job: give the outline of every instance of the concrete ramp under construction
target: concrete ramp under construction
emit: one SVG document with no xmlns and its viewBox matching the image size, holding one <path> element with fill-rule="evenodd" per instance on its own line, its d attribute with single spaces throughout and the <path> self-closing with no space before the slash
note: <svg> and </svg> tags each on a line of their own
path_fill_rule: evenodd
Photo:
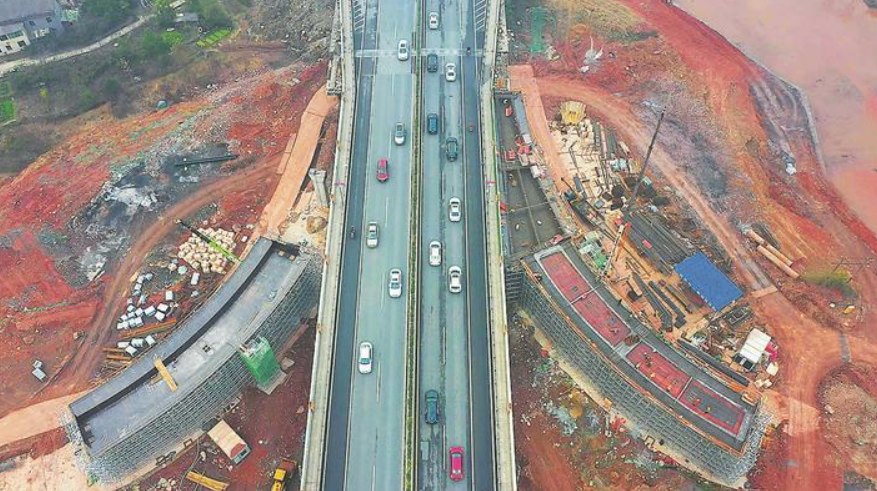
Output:
<svg viewBox="0 0 877 491">
<path fill-rule="evenodd" d="M 297 247 L 261 238 L 232 275 L 207 302 L 156 348 L 116 377 L 70 404 L 73 419 L 65 424 L 71 441 L 82 446 L 86 471 L 104 482 L 117 482 L 134 473 L 138 473 L 172 458 L 186 440 L 199 436 L 205 425 L 216 417 L 244 388 L 257 382 L 240 352 L 241 347 L 261 338 L 279 349 L 294 332 L 316 312 L 321 274 L 321 260 Z M 163 365 L 168 373 L 160 374 L 158 365 Z M 172 379 L 176 390 L 163 380 Z"/>
</svg>

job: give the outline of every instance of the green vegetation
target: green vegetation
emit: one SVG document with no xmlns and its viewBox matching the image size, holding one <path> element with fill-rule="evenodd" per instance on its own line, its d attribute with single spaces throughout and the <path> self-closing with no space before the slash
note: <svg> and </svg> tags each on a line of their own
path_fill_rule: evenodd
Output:
<svg viewBox="0 0 877 491">
<path fill-rule="evenodd" d="M 805 272 L 802 276 L 804 280 L 812 284 L 818 285 L 841 293 L 847 297 L 856 297 L 855 291 L 850 284 L 852 276 L 848 270 L 836 269 L 837 270 L 809 271 Z"/>
<path fill-rule="evenodd" d="M 7 81 L 0 81 L 0 98 L 4 98 L 12 96 L 12 85 Z"/>
<path fill-rule="evenodd" d="M 223 39 L 231 34 L 231 29 L 220 29 L 210 33 L 203 38 L 197 41 L 196 45 L 202 48 L 208 48 L 213 46 L 219 43 Z"/>
<path fill-rule="evenodd" d="M 57 50 L 71 47 L 87 45 L 117 30 L 135 18 L 135 4 L 133 0 L 85 0 L 80 9 L 80 14 L 76 23 L 66 29 L 63 36 L 50 36 L 46 43 L 40 42 L 45 45 L 47 50 Z"/>
<path fill-rule="evenodd" d="M 52 142 L 43 134 L 31 130 L 29 131 L 19 131 L 14 134 L 10 134 L 0 135 L 0 173 L 17 172 L 24 168 L 31 162 L 51 147 Z"/>
<path fill-rule="evenodd" d="M 14 102 L 11 98 L 0 99 L 0 125 L 3 125 L 15 121 L 16 117 L 16 110 Z"/>
<path fill-rule="evenodd" d="M 182 44 L 185 38 L 181 32 L 177 31 L 168 31 L 161 34 L 163 40 L 171 49 L 178 45 Z"/>
<path fill-rule="evenodd" d="M 189 0 L 189 4 L 192 11 L 198 14 L 199 18 L 199 23 L 205 31 L 210 31 L 220 29 L 231 29 L 234 25 L 233 20 L 223 6 L 216 0 Z"/>
</svg>

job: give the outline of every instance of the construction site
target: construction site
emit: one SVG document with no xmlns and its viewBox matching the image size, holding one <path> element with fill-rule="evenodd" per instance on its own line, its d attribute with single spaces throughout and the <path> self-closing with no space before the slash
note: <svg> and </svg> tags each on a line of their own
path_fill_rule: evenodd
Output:
<svg viewBox="0 0 877 491">
<path fill-rule="evenodd" d="M 274 70 L 267 65 L 279 55 L 273 50 L 230 54 L 233 61 L 248 57 L 248 72 L 234 66 L 238 79 L 201 89 L 187 100 L 117 120 L 105 106 L 79 118 L 80 129 L 18 175 L 5 179 L 0 188 L 0 262 L 6 275 L 0 287 L 3 347 L 0 416 L 0 460 L 4 461 L 1 489 L 30 489 L 34 482 L 46 489 L 113 489 L 141 478 L 147 470 L 166 467 L 217 447 L 201 429 L 220 414 L 248 441 L 255 456 L 243 461 L 242 473 L 204 471 L 228 484 L 267 480 L 281 461 L 300 459 L 306 414 L 291 419 L 270 407 L 278 402 L 306 406 L 312 349 L 297 344 L 311 337 L 320 279 L 319 253 L 324 247 L 329 203 L 325 183 L 331 175 L 337 124 L 337 102 L 323 88 L 327 63 L 295 64 Z M 266 348 L 278 366 L 271 397 L 258 368 L 249 368 L 246 353 Z M 261 408 L 265 421 L 249 421 L 239 413 L 245 407 Z M 233 300 L 242 296 L 262 298 L 248 310 Z M 205 399 L 203 383 L 222 389 Z M 168 479 L 195 486 L 181 472 Z M 230 325 L 238 339 L 227 345 L 228 331 Z M 261 305 L 263 313 L 256 319 L 251 308 Z M 175 409 L 191 419 L 173 417 Z"/>
<path fill-rule="evenodd" d="M 816 139 L 804 99 L 797 90 L 760 67 L 683 12 L 666 3 L 592 2 L 512 3 L 506 11 L 509 28 L 508 77 L 498 80 L 495 103 L 502 184 L 507 296 L 519 326 L 542 345 L 541 356 L 554 359 L 603 416 L 605 434 L 612 434 L 611 421 L 618 421 L 650 449 L 654 467 L 670 461 L 717 483 L 736 488 L 789 489 L 818 482 L 830 487 L 849 481 L 858 484 L 875 478 L 852 449 L 861 444 L 829 437 L 830 447 L 812 430 L 828 423 L 833 432 L 855 427 L 824 408 L 819 398 L 838 393 L 820 386 L 832 370 L 863 370 L 875 361 L 869 321 L 874 298 L 874 236 L 821 180 Z M 530 489 L 612 488 L 629 490 L 639 484 L 600 469 L 565 475 L 552 473 L 551 464 L 566 460 L 582 466 L 589 458 L 547 444 L 571 423 L 591 429 L 569 443 L 577 449 L 592 444 L 589 434 L 601 426 L 583 418 L 580 405 L 563 396 L 542 398 L 542 407 L 525 406 L 516 393 L 519 460 L 524 459 L 522 475 L 550 485 Z M 847 376 L 844 386 L 858 403 L 845 409 L 854 422 L 873 407 L 874 391 L 854 389 Z M 662 478 L 648 480 L 649 488 L 679 489 L 679 475 L 662 471 Z M 549 422 L 541 436 L 523 428 L 539 417 Z M 522 378 L 532 377 L 532 368 L 517 367 L 512 372 Z M 609 452 L 620 455 L 625 446 L 615 441 Z M 557 417 L 557 407 L 576 414 Z"/>
<path fill-rule="evenodd" d="M 877 484 L 877 273 L 877 238 L 829 183 L 806 94 L 748 57 L 714 31 L 670 2 L 630 0 L 518 0 L 505 3 L 493 99 L 501 234 L 509 324 L 511 381 L 519 489 L 545 491 L 583 489 L 873 489 Z M 132 490 L 261 489 L 291 481 L 302 455 L 314 346 L 315 324 L 338 124 L 337 100 L 326 93 L 327 62 L 302 61 L 276 69 L 273 48 L 239 42 L 226 47 L 236 58 L 267 58 L 181 100 L 118 119 L 104 106 L 64 124 L 62 141 L 17 175 L 0 177 L 0 372 L 0 489 L 128 489 Z M 288 16 L 246 30 L 286 29 L 305 37 Z"/>
</svg>

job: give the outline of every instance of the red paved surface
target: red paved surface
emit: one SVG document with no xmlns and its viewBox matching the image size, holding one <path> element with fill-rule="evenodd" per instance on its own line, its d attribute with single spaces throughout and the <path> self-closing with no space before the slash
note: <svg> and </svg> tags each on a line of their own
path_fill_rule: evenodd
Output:
<svg viewBox="0 0 877 491">
<path fill-rule="evenodd" d="M 736 435 L 739 431 L 745 414 L 741 408 L 722 398 L 710 389 L 695 380 L 688 387 L 680 399 L 681 403 L 713 424 L 729 431 Z"/>
<path fill-rule="evenodd" d="M 654 353 L 652 348 L 645 344 L 641 343 L 628 353 L 627 357 L 631 364 L 652 381 L 660 388 L 675 398 L 679 397 L 691 377 L 674 365 L 662 355 L 658 353 Z"/>
<path fill-rule="evenodd" d="M 540 259 L 541 264 L 553 283 L 561 292 L 567 300 L 571 302 L 573 307 L 586 322 L 611 345 L 615 346 L 629 335 L 630 330 L 602 300 L 595 292 L 591 292 L 593 288 L 562 252 L 556 252 Z M 581 296 L 589 292 L 585 297 Z"/>
</svg>

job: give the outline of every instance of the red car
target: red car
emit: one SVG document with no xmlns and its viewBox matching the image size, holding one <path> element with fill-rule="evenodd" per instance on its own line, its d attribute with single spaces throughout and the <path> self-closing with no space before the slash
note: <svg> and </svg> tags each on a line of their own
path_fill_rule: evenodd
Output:
<svg viewBox="0 0 877 491">
<path fill-rule="evenodd" d="M 378 161 L 376 177 L 378 181 L 383 182 L 387 181 L 389 177 L 388 160 L 386 159 L 381 159 Z"/>
<path fill-rule="evenodd" d="M 464 479 L 464 465 L 463 461 L 464 457 L 464 451 L 462 447 L 450 447 L 450 467 L 449 476 L 452 481 L 460 481 Z"/>
</svg>

